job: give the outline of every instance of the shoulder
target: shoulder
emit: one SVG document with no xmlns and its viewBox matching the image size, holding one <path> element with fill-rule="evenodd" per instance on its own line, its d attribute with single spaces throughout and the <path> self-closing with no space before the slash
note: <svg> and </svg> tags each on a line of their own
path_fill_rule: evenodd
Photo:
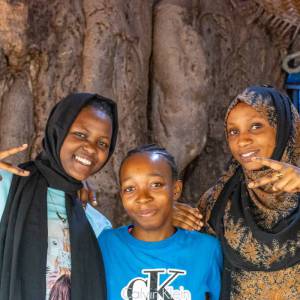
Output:
<svg viewBox="0 0 300 300">
<path fill-rule="evenodd" d="M 185 247 L 193 256 L 198 257 L 198 263 L 201 265 L 212 266 L 214 265 L 219 267 L 217 268 L 221 268 L 223 259 L 221 244 L 219 240 L 213 236 L 204 233 L 196 232 L 185 231 L 187 239 L 185 242 Z"/>
<path fill-rule="evenodd" d="M 1 170 L 0 168 L 0 173 L 1 179 L 0 184 L 1 182 L 1 189 L 2 187 L 3 186 L 8 186 L 10 187 L 13 175 L 14 174 L 7 172 L 9 171 Z"/>
<path fill-rule="evenodd" d="M 102 231 L 98 238 L 98 241 L 101 247 L 101 248 L 107 246 L 111 247 L 112 244 L 120 243 L 122 239 L 122 235 L 123 237 L 128 229 L 128 227 L 127 226 L 123 226 L 118 228 L 112 229 L 114 228 L 108 228 Z"/>
<path fill-rule="evenodd" d="M 111 222 L 100 212 L 88 204 L 85 211 L 87 217 L 95 233 L 96 237 L 98 237 L 101 233 L 104 230 L 112 228 Z"/>
<path fill-rule="evenodd" d="M 205 213 L 207 210 L 211 208 L 212 203 L 211 203 L 216 196 L 217 195 L 221 192 L 221 188 L 219 191 L 220 184 L 218 183 L 217 183 L 211 187 L 201 196 L 199 201 L 198 206 L 201 211 Z"/>
<path fill-rule="evenodd" d="M 100 212 L 89 204 L 87 204 L 86 209 L 86 214 L 90 216 L 91 218 L 92 219 L 98 222 L 100 222 L 104 224 L 104 225 L 108 225 L 109 228 L 111 228 L 111 224 L 107 217 L 106 217 Z"/>
<path fill-rule="evenodd" d="M 11 184 L 13 176 L 14 175 L 6 171 L 2 170 L 0 170 L 1 181 L 0 182 L 0 198 L 2 203 L 4 199 L 6 202 L 7 197 L 9 193 L 9 191 Z"/>
<path fill-rule="evenodd" d="M 2 215 L 4 211 L 8 196 L 12 180 L 13 174 L 3 170 L 0 170 L 1 181 L 0 182 L 0 220 L 2 217 Z"/>
<path fill-rule="evenodd" d="M 120 236 L 123 235 L 126 230 L 128 230 L 128 226 L 120 226 L 122 227 L 114 228 L 107 228 L 101 232 L 100 236 L 99 234 L 99 239 L 107 239 Z"/>
<path fill-rule="evenodd" d="M 185 230 L 182 229 L 183 234 L 185 243 L 188 243 L 193 245 L 193 247 L 200 247 L 197 249 L 209 249 L 213 250 L 216 249 L 216 251 L 220 251 L 221 248 L 219 240 L 215 237 L 208 234 L 195 231 L 191 231 Z"/>
</svg>

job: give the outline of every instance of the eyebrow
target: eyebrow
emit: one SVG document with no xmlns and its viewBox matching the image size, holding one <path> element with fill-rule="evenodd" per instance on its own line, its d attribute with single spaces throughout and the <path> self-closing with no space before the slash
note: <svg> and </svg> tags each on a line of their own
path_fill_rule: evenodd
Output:
<svg viewBox="0 0 300 300">
<path fill-rule="evenodd" d="M 163 178 L 165 177 L 158 173 L 149 173 L 151 174 L 146 174 L 152 177 L 158 177 Z M 122 182 L 120 183 L 125 182 L 129 180 L 133 178 L 131 177 L 127 177 L 121 181 Z"/>
<path fill-rule="evenodd" d="M 82 129 L 88 132 L 90 132 L 86 126 L 84 125 L 78 125 L 71 130 L 82 130 Z M 110 137 L 105 135 L 101 135 L 100 138 L 105 138 L 109 140 L 110 138 Z"/>
<path fill-rule="evenodd" d="M 252 122 L 260 121 L 264 120 L 267 121 L 265 118 L 256 116 L 257 117 L 249 117 L 248 120 L 250 120 Z M 229 126 L 229 125 L 231 126 L 235 125 L 233 126 L 237 125 L 237 123 L 227 122 L 226 125 Z"/>
</svg>

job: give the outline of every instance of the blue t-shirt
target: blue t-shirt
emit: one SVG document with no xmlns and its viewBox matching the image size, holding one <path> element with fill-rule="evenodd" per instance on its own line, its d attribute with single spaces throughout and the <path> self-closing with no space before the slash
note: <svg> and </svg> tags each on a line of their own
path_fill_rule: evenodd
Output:
<svg viewBox="0 0 300 300">
<path fill-rule="evenodd" d="M 172 236 L 162 241 L 154 242 L 147 242 L 136 239 L 129 232 L 127 226 L 116 229 L 112 229 L 103 231 L 98 239 L 101 248 L 105 266 L 108 295 L 108 300 L 116 300 L 120 299 L 133 300 L 150 300 L 154 299 L 187 300 L 204 300 L 206 299 L 215 300 L 219 299 L 221 280 L 221 275 L 222 257 L 220 245 L 217 239 L 211 236 L 205 234 L 178 229 Z"/>
<path fill-rule="evenodd" d="M 71 272 L 71 258 L 69 234 L 69 228 L 66 211 L 65 202 L 65 195 L 63 191 L 50 188 L 48 188 L 47 195 L 48 232 L 47 266 L 46 271 L 46 299 L 48 299 L 51 291 L 54 288 L 57 281 L 61 276 L 70 276 Z M 99 212 L 88 204 L 85 212 L 88 220 L 95 233 L 96 237 L 98 237 L 102 230 L 111 228 L 111 223 Z M 12 174 L 2 170 L 0 170 L 0 175 L 2 179 L 0 182 L 0 220 L 1 220 L 7 200 L 12 178 Z"/>
</svg>

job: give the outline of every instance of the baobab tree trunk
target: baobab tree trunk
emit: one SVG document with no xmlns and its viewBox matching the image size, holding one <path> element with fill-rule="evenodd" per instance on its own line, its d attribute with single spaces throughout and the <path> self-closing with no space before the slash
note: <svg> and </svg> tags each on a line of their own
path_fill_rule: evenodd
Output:
<svg viewBox="0 0 300 300">
<path fill-rule="evenodd" d="M 234 96 L 248 85 L 267 83 L 282 88 L 285 75 L 281 69 L 281 59 L 288 53 L 292 35 L 278 36 L 257 18 L 258 5 L 255 1 L 205 0 L 84 0 L 16 1 L 0 0 L 1 19 L 0 24 L 0 135 L 1 149 L 27 142 L 31 145 L 29 152 L 10 159 L 15 163 L 34 157 L 40 150 L 46 120 L 52 106 L 64 96 L 73 91 L 84 91 L 95 92 L 116 100 L 119 107 L 120 132 L 116 153 L 105 169 L 91 179 L 91 183 L 97 191 L 99 207 L 115 224 L 122 224 L 127 220 L 120 204 L 117 185 L 119 164 L 129 149 L 143 143 L 156 142 L 168 148 L 174 155 L 185 180 L 184 201 L 195 203 L 199 197 L 216 179 L 224 167 L 228 158 L 228 152 L 223 132 L 223 120 L 227 105 Z"/>
</svg>

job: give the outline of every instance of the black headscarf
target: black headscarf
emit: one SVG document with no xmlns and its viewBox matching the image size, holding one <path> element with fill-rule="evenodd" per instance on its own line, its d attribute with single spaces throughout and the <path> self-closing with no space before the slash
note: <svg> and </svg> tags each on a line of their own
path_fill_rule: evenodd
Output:
<svg viewBox="0 0 300 300">
<path fill-rule="evenodd" d="M 297 194 L 279 193 L 272 193 L 265 187 L 251 189 L 246 188 L 248 182 L 272 172 L 272 170 L 265 168 L 255 171 L 245 170 L 233 159 L 227 172 L 205 196 L 206 200 L 206 206 L 212 208 L 210 216 L 205 217 L 221 241 L 224 254 L 224 266 L 222 299 L 229 299 L 234 287 L 231 282 L 232 273 L 236 274 L 259 271 L 266 272 L 281 270 L 295 265 L 300 262 L 300 246 L 299 242 L 300 222 L 300 213 L 299 198 Z M 248 88 L 233 101 L 228 110 L 227 116 L 234 107 L 240 102 L 246 103 L 264 115 L 272 126 L 276 128 L 276 145 L 271 158 L 275 160 L 296 164 L 299 146 L 299 115 L 291 104 L 289 98 L 272 87 L 258 86 L 253 86 Z M 252 282 L 253 289 L 256 284 Z"/>
<path fill-rule="evenodd" d="M 43 142 L 43 150 L 35 160 L 21 165 L 22 168 L 30 171 L 30 176 L 26 177 L 13 176 L 6 206 L 0 224 L 0 299 L 11 300 L 38 300 L 45 299 L 46 287 L 47 242 L 48 238 L 47 219 L 47 191 L 48 187 L 61 190 L 65 192 L 66 209 L 69 223 L 71 252 L 71 300 L 86 300 L 106 299 L 106 290 L 104 268 L 101 254 L 93 231 L 86 217 L 80 201 L 77 197 L 77 192 L 83 184 L 66 174 L 60 162 L 60 150 L 69 129 L 82 108 L 88 105 L 92 100 L 106 103 L 111 107 L 113 129 L 111 143 L 107 161 L 114 151 L 118 130 L 117 107 L 113 101 L 95 94 L 81 93 L 76 93 L 68 96 L 55 105 L 49 117 L 46 127 L 45 136 Z"/>
</svg>

